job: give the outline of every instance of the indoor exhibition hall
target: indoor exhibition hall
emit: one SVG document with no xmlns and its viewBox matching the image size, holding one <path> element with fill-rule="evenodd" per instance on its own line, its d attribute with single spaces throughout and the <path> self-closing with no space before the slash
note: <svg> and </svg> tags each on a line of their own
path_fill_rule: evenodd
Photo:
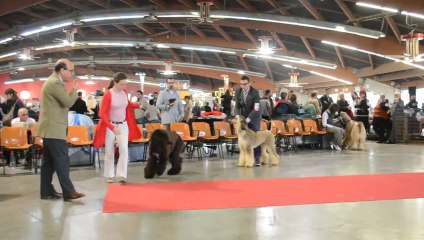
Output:
<svg viewBox="0 0 424 240">
<path fill-rule="evenodd" d="M 424 0 L 22 0 L 16 1 L 0 0 L 0 216 L 0 239 L 27 240 L 188 240 L 216 240 L 220 239 L 267 240 L 424 240 Z"/>
</svg>

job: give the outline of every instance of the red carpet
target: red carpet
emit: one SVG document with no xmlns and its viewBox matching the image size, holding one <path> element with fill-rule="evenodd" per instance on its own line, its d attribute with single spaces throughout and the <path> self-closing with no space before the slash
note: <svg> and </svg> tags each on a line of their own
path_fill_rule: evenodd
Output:
<svg viewBox="0 0 424 240">
<path fill-rule="evenodd" d="M 227 180 L 195 182 L 160 183 L 142 184 L 110 185 L 104 204 L 104 212 L 135 212 L 150 211 L 183 210 L 218 209 L 276 206 L 331 203 L 384 200 L 424 198 L 424 173 L 406 173 L 403 174 L 365 175 L 351 176 L 340 176 L 276 179 Z"/>
</svg>

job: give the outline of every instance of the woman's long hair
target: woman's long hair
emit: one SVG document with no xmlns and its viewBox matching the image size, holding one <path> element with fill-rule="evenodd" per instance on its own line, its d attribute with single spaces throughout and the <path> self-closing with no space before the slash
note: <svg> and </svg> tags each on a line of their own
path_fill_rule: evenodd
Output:
<svg viewBox="0 0 424 240">
<path fill-rule="evenodd" d="M 110 89 L 115 85 L 113 84 L 118 83 L 122 80 L 123 80 L 127 79 L 127 75 L 126 74 L 122 72 L 117 72 L 119 73 L 114 74 L 113 78 L 110 82 L 108 86 L 108 89 Z"/>
<path fill-rule="evenodd" d="M 4 93 L 7 95 L 12 95 L 11 101 L 15 102 L 18 98 L 17 93 L 14 89 L 10 88 L 9 88 L 7 89 L 6 89 Z"/>
</svg>

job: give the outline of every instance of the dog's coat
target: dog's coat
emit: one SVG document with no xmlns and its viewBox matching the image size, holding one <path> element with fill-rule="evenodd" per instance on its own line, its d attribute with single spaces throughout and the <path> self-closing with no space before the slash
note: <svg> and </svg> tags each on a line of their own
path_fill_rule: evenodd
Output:
<svg viewBox="0 0 424 240">
<path fill-rule="evenodd" d="M 254 163 L 254 153 L 253 149 L 261 145 L 261 163 L 265 165 L 269 163 L 270 159 L 272 165 L 278 165 L 279 161 L 279 156 L 276 151 L 275 139 L 272 133 L 268 131 L 261 131 L 255 132 L 248 128 L 246 120 L 243 116 L 237 114 L 236 118 L 238 134 L 238 143 L 240 150 L 239 162 L 238 162 L 237 166 L 244 167 L 253 167 Z"/>
<path fill-rule="evenodd" d="M 159 129 L 152 132 L 151 140 L 149 146 L 149 157 L 146 165 L 144 169 L 145 178 L 153 178 L 156 173 L 159 177 L 165 171 L 168 160 L 172 164 L 171 169 L 168 170 L 167 175 L 175 175 L 181 172 L 182 159 L 180 155 L 184 147 L 184 143 L 180 137 L 176 132 L 169 132 L 165 130 Z"/>
<path fill-rule="evenodd" d="M 356 150 L 364 150 L 365 148 L 366 135 L 366 131 L 363 123 L 354 121 L 349 117 L 347 113 L 341 111 L 340 116 L 341 116 L 344 123 L 346 124 L 345 133 L 344 145 L 345 145 L 347 149 Z"/>
</svg>

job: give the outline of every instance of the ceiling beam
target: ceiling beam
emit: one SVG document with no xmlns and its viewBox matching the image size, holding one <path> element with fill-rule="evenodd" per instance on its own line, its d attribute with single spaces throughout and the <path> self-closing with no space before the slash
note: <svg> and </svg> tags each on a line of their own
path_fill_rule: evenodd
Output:
<svg viewBox="0 0 424 240">
<path fill-rule="evenodd" d="M 91 9 L 89 7 L 85 6 L 80 3 L 76 3 L 75 1 L 67 0 L 58 0 L 61 2 L 67 5 L 80 10 L 83 11 L 90 11 Z"/>
<path fill-rule="evenodd" d="M 151 2 L 155 4 L 161 8 L 165 8 L 167 7 L 166 3 L 162 0 L 148 0 Z"/>
<path fill-rule="evenodd" d="M 16 1 L 4 0 L 0 0 L 0 16 L 1 16 L 18 11 L 41 3 L 47 2 L 49 0 L 22 0 Z"/>
<path fill-rule="evenodd" d="M 178 29 L 176 29 L 169 24 L 167 23 L 159 23 L 173 34 L 179 38 L 182 36 L 177 30 Z"/>
<path fill-rule="evenodd" d="M 29 15 L 38 19 L 41 19 L 44 20 L 49 18 L 41 14 L 35 13 L 28 9 L 23 9 L 25 10 L 20 10 L 19 12 Z"/>
<path fill-rule="evenodd" d="M 419 77 L 424 76 L 424 70 L 418 69 L 412 69 L 410 70 L 404 71 L 388 74 L 386 74 L 382 76 L 377 78 L 377 81 L 382 82 L 391 81 L 409 78 L 415 77 Z"/>
<path fill-rule="evenodd" d="M 134 23 L 135 27 L 136 25 L 137 27 L 150 35 L 154 34 L 156 32 L 150 28 L 145 24 L 141 23 Z"/>
<path fill-rule="evenodd" d="M 350 9 L 345 3 L 343 0 L 335 0 L 335 1 L 340 8 L 350 21 L 355 19 L 355 17 L 353 13 Z M 354 26 L 361 27 L 361 26 L 360 22 L 354 21 L 353 24 Z"/>
<path fill-rule="evenodd" d="M 249 11 L 254 11 L 256 10 L 254 6 L 247 0 L 238 0 L 236 1 L 246 9 Z"/>
<path fill-rule="evenodd" d="M 341 51 L 339 47 L 334 47 L 339 60 L 341 65 L 343 68 L 344 69 L 346 69 L 345 61 L 344 61 Z"/>
<path fill-rule="evenodd" d="M 393 72 L 397 72 L 412 69 L 414 69 L 414 67 L 397 62 L 392 62 L 390 63 L 384 64 L 377 66 L 374 67 L 376 68 L 369 67 L 363 68 L 357 71 L 356 73 L 357 77 L 368 77 L 378 75 L 385 74 Z"/>
<path fill-rule="evenodd" d="M 198 63 L 202 64 L 203 66 L 204 62 L 203 61 L 196 51 L 192 50 L 191 52 L 196 59 Z"/>
<path fill-rule="evenodd" d="M 393 32 L 397 39 L 400 44 L 401 42 L 401 36 L 400 31 L 396 23 L 391 16 L 386 16 L 385 18 Z"/>
<path fill-rule="evenodd" d="M 126 4 L 131 7 L 135 8 L 139 7 L 136 1 L 132 0 L 119 0 L 122 2 Z"/>
<path fill-rule="evenodd" d="M 196 8 L 196 6 L 192 1 L 186 0 L 179 0 L 177 1 L 181 3 L 186 6 L 188 6 L 186 7 L 193 9 L 191 8 Z"/>
<path fill-rule="evenodd" d="M 240 28 L 242 31 L 250 40 L 252 42 L 258 47 L 260 46 L 260 44 L 256 37 L 253 36 L 249 30 L 245 27 L 242 27 Z"/>
<path fill-rule="evenodd" d="M 271 32 L 272 37 L 274 38 L 276 42 L 279 46 L 281 49 L 282 47 L 282 51 L 286 53 L 288 52 L 288 49 L 287 48 L 280 38 L 277 33 L 273 32 Z"/>
<path fill-rule="evenodd" d="M 108 35 L 109 33 L 108 31 L 104 29 L 100 26 L 92 26 L 90 27 L 101 33 L 104 35 Z"/>
<path fill-rule="evenodd" d="M 148 52 L 151 54 L 154 59 L 154 60 L 158 60 L 161 58 L 153 51 Z"/>
<path fill-rule="evenodd" d="M 302 41 L 306 47 L 312 58 L 313 59 L 315 60 L 316 59 L 316 55 L 309 42 L 306 37 L 300 36 L 302 37 L 300 37 Z"/>
<path fill-rule="evenodd" d="M 230 42 L 234 40 L 218 25 L 214 24 L 210 25 L 222 36 L 228 41 Z"/>
<path fill-rule="evenodd" d="M 120 24 L 112 24 L 112 25 L 120 30 L 130 36 L 133 36 L 133 33 L 128 29 L 124 26 Z"/>
<path fill-rule="evenodd" d="M 277 0 L 267 0 L 268 3 L 274 8 L 278 8 L 279 7 L 277 2 L 275 1 Z"/>
<path fill-rule="evenodd" d="M 239 56 L 238 56 L 240 60 L 241 61 L 244 68 L 244 70 L 250 71 L 250 68 L 249 68 L 247 63 L 245 59 L 243 58 L 245 57 Z"/>
<path fill-rule="evenodd" d="M 110 5 L 109 2 L 107 2 L 103 0 L 88 0 L 91 2 L 101 7 L 108 9 L 110 9 Z"/>
<path fill-rule="evenodd" d="M 298 0 L 312 15 L 315 19 L 322 21 L 324 21 L 324 18 L 318 11 L 311 3 L 309 0 Z"/>
<path fill-rule="evenodd" d="M 170 48 L 167 49 L 167 50 L 170 54 L 171 52 L 171 54 L 175 60 L 180 62 L 182 61 L 181 57 L 177 54 L 176 53 L 174 49 Z"/>
<path fill-rule="evenodd" d="M 274 81 L 274 79 L 271 68 L 268 61 L 264 61 L 265 66 L 267 71 L 268 77 Z"/>
<path fill-rule="evenodd" d="M 42 6 L 42 7 L 50 9 L 63 14 L 67 13 L 67 11 L 50 3 L 46 2 L 47 3 L 41 3 L 40 6 Z"/>
<path fill-rule="evenodd" d="M 368 54 L 370 65 L 373 69 L 375 68 L 372 56 L 371 54 Z"/>
<path fill-rule="evenodd" d="M 191 30 L 193 31 L 203 39 L 206 39 L 207 37 L 200 29 L 195 26 L 196 25 L 190 24 L 192 25 L 189 25 Z"/>
<path fill-rule="evenodd" d="M 218 60 L 220 63 L 222 67 L 227 67 L 227 65 L 224 60 L 221 56 L 220 54 L 215 52 L 215 55 Z"/>
</svg>

